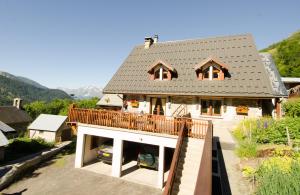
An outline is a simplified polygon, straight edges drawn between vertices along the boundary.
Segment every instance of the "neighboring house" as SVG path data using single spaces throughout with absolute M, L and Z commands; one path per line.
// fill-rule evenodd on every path
M 294 77 L 282 77 L 282 80 L 285 86 L 288 91 L 289 95 L 289 97 L 299 97 L 300 95 L 300 78 Z
M 28 126 L 32 121 L 32 118 L 23 110 L 22 109 L 22 101 L 20 98 L 16 98 L 15 97 L 13 106 L 0 106 L 0 121 L 1 121 L 7 125 L 14 129 L 20 134 L 20 133 L 23 134 L 26 130 Z
M 123 94 L 124 105 L 128 106 L 128 111 L 138 113 L 146 113 L 171 117 L 185 116 L 186 114 L 190 114 L 192 118 L 204 118 L 230 120 L 235 120 L 242 119 L 246 116 L 251 117 L 259 117 L 266 115 L 281 117 L 281 98 L 288 96 L 275 65 L 270 56 L 263 54 L 259 55 L 252 36 L 248 34 L 241 35 L 218 37 L 213 38 L 163 42 L 159 43 L 156 36 L 154 39 L 150 37 L 146 38 L 144 44 L 135 47 L 109 82 L 103 91 L 106 94 Z
M 97 107 L 101 109 L 112 110 L 120 111 L 122 109 L 123 105 L 123 95 L 121 94 L 106 94 L 96 103 Z
M 66 123 L 67 116 L 63 116 L 46 114 L 40 114 L 32 123 L 28 128 L 30 134 L 30 138 L 42 138 L 49 142 L 59 142 L 69 140 L 71 139 L 71 132 L 70 127 L 67 126 Z
M 5 145 L 6 147 L 9 143 L 7 139 L 3 133 L 2 132 L 1 130 L 0 133 L 0 161 L 4 160 L 5 149 Z
M 0 130 L 6 137 L 11 138 L 15 137 L 17 133 L 17 131 L 4 123 L 1 121 L 0 122 Z

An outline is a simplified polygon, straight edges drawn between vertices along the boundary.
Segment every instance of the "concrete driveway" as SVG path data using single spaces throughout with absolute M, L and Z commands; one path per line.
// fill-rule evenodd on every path
M 150 194 L 157 195 L 162 194 L 161 190 L 146 186 L 103 175 L 84 170 L 74 168 L 74 154 L 71 155 L 59 156 L 55 159 L 44 163 L 37 169 L 33 172 L 28 174 L 21 180 L 2 191 L 2 194 L 42 195 L 54 195 L 69 194 L 76 195 L 111 194 L 131 194 L 129 195 Z

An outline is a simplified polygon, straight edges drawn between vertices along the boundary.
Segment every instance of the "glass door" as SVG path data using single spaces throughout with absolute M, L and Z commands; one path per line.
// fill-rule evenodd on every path
M 166 103 L 166 99 L 164 98 L 152 98 L 151 101 L 152 106 L 152 110 L 151 114 L 158 115 L 165 115 Z
M 221 100 L 201 100 L 201 114 L 204 115 L 221 115 Z

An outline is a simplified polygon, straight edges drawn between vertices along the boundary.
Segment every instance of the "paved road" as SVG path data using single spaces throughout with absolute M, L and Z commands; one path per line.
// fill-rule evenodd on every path
M 58 157 L 41 165 L 41 166 L 32 173 L 28 174 L 21 180 L 2 191 L 2 194 L 42 195 L 66 195 L 70 194 L 75 195 L 85 195 L 102 194 L 106 195 L 113 194 L 124 194 L 137 195 L 141 194 L 157 195 L 162 194 L 160 190 L 146 186 L 140 185 L 119 179 L 94 173 L 84 170 L 74 168 L 74 154 Z

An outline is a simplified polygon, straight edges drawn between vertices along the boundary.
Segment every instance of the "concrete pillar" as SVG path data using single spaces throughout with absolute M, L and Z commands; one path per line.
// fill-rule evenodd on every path
M 164 161 L 165 151 L 165 147 L 160 145 L 159 148 L 159 159 L 158 174 L 158 188 L 162 188 L 161 189 L 163 188 L 164 180 Z
M 113 145 L 113 151 L 112 168 L 112 176 L 115 177 L 121 177 L 122 166 L 123 152 L 123 140 L 122 140 L 118 138 L 114 138 Z
M 76 149 L 75 164 L 75 168 L 81 168 L 83 165 L 84 147 L 85 145 L 85 136 L 82 132 L 78 131 L 77 136 Z

